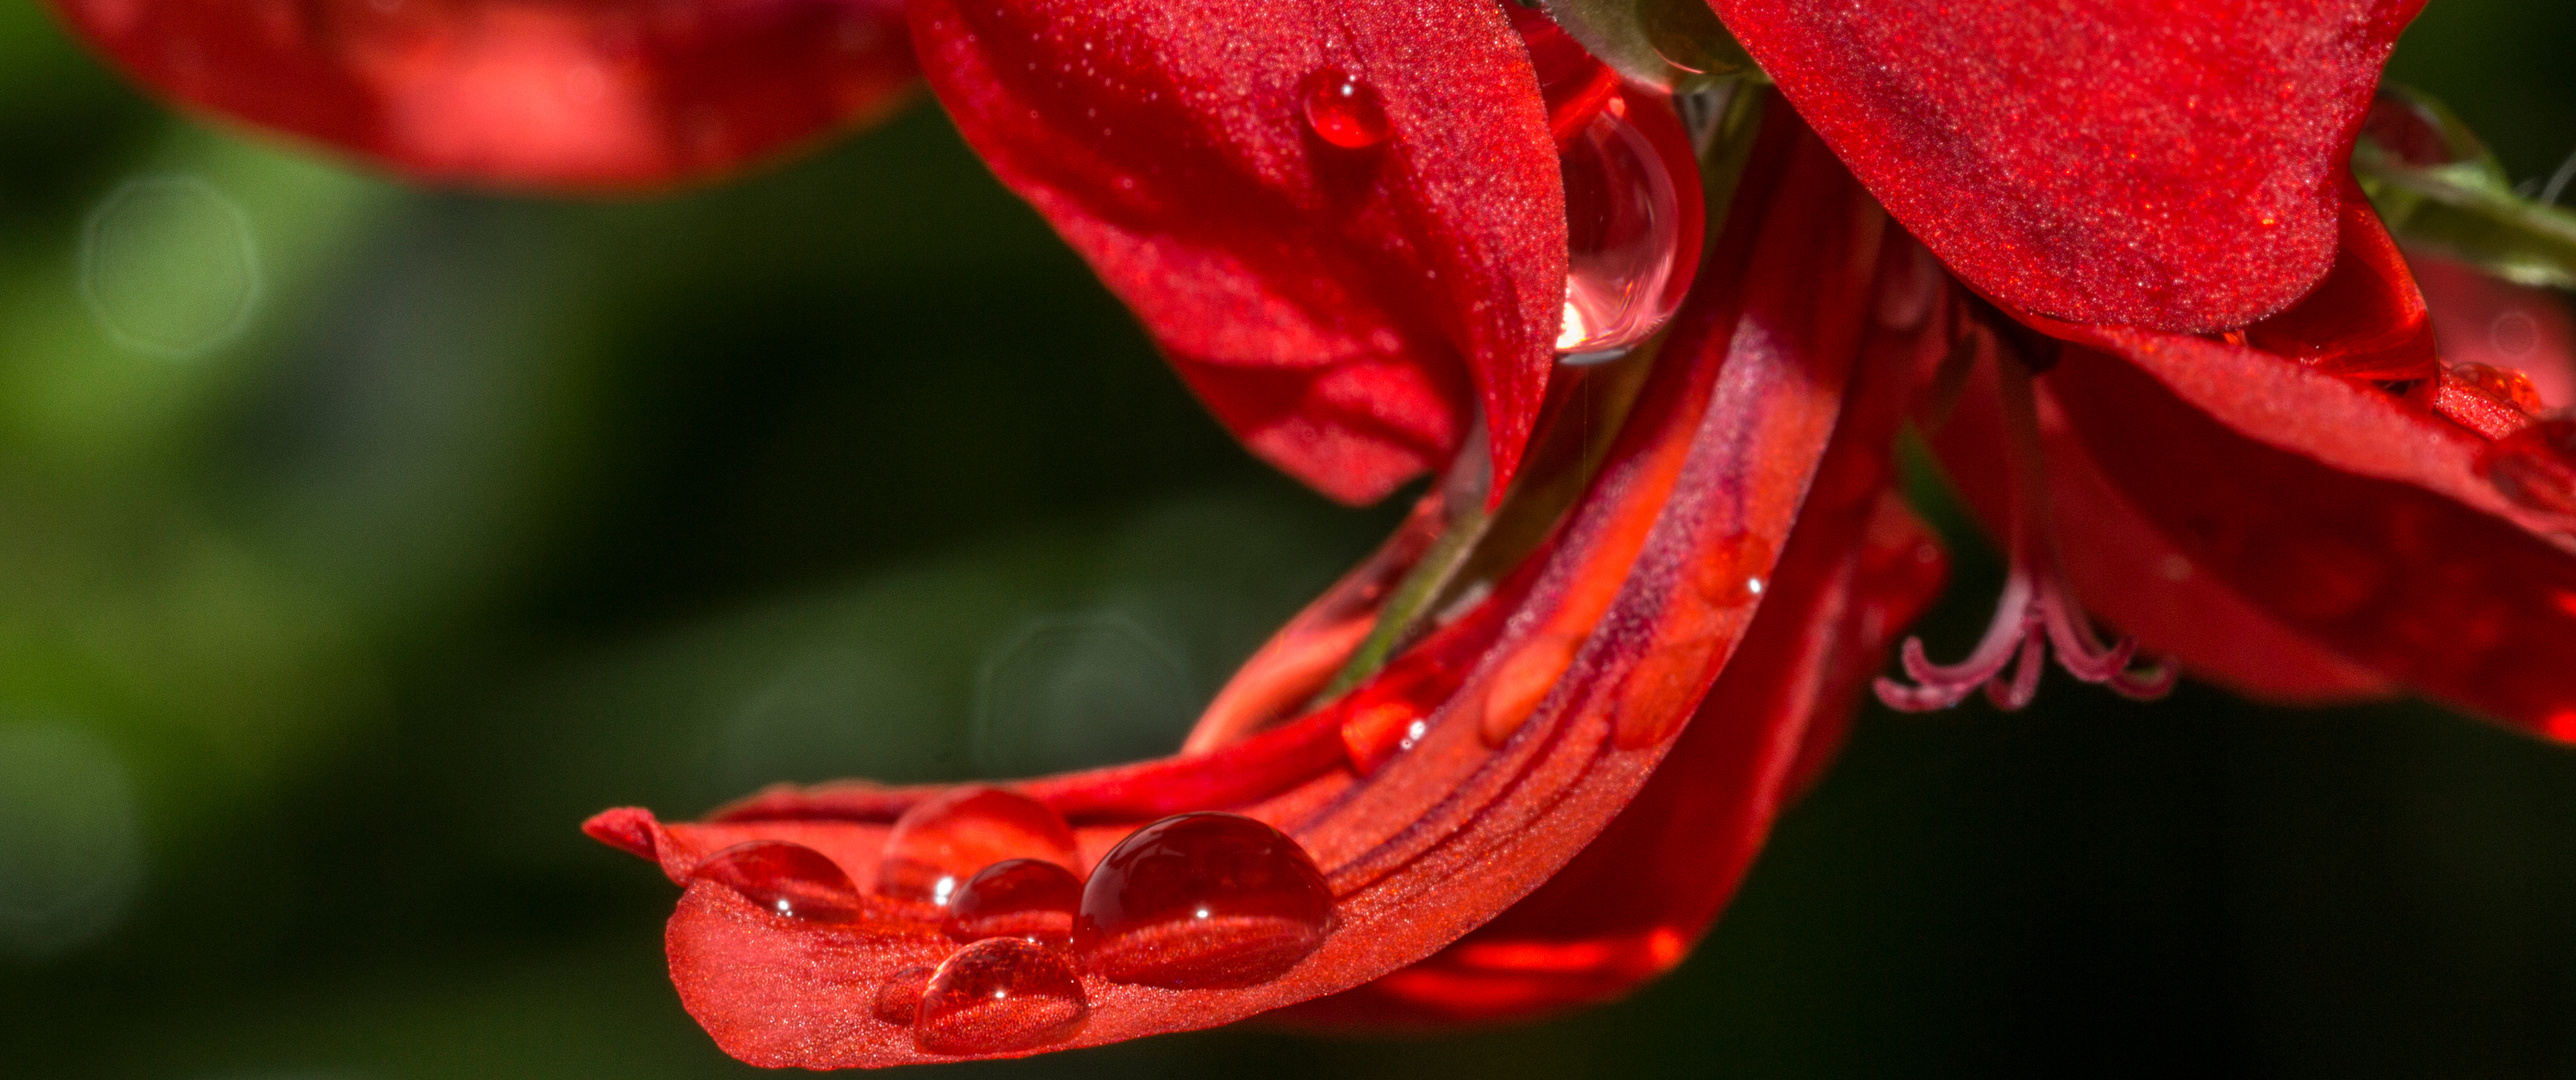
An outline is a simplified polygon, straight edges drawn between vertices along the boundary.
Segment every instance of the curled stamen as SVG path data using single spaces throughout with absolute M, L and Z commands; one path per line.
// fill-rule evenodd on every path
M 2014 473 L 2010 570 L 1989 627 L 1969 656 L 1954 666 L 1932 663 L 1919 638 L 1908 637 L 1900 650 L 1902 665 L 1913 686 L 1882 676 L 1873 686 L 1882 703 L 1900 711 L 1917 712 L 1953 707 L 1982 686 L 1996 708 L 2014 712 L 2033 700 L 2050 651 L 2068 674 L 2133 699 L 2150 700 L 2170 692 L 2178 676 L 2172 664 L 2160 661 L 2132 670 L 2136 641 L 2126 636 L 2106 644 L 2084 614 L 2060 565 L 2049 515 L 2031 367 L 1996 347 L 1994 335 L 1978 335 L 1978 351 L 1995 354 L 2001 400 L 2009 432 L 2009 466 Z

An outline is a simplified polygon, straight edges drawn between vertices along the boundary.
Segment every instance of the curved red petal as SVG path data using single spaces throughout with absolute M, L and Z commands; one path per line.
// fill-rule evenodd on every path
M 899 0 L 683 0 L 671 3 L 609 0 L 47 0 L 65 21 L 128 75 L 183 104 L 255 126 L 315 140 L 420 179 L 518 187 L 622 189 L 711 176 L 889 110 L 915 72 Z
M 1939 348 L 1949 335 L 1925 304 L 1882 305 L 1840 425 L 1748 636 L 1652 779 L 1612 824 L 1555 877 L 1494 919 L 1433 956 L 1352 991 L 1302 1005 L 1285 1016 L 1299 1023 L 1338 1028 L 1376 1028 L 1516 1020 L 1619 997 L 1681 961 L 1719 914 L 1758 852 L 1777 813 L 1810 783 L 1833 753 L 1895 636 L 1931 603 L 1946 570 L 1937 540 L 1893 492 L 1892 451 L 1921 350 Z M 1892 242 L 1882 260 L 1881 299 L 1896 285 L 1919 248 Z
M 1599 475 L 1549 543 L 1487 602 L 1500 629 L 1455 679 L 1423 682 L 1424 734 L 1362 776 L 1343 757 L 1339 719 L 1330 708 L 1192 756 L 1016 785 L 1073 820 L 1086 864 L 1147 819 L 1177 810 L 1225 808 L 1278 824 L 1313 856 L 1335 895 L 1338 927 L 1316 952 L 1275 980 L 1239 989 L 1164 990 L 1084 977 L 1092 1011 L 1066 1047 L 1218 1024 L 1357 985 L 1431 954 L 1539 886 L 1596 835 L 1643 786 L 1748 630 L 1800 508 L 1837 421 L 1884 220 L 1818 144 L 1784 120 L 1766 139 L 1769 178 L 1747 182 L 1745 221 L 1712 268 L 1721 283 L 1685 313 Z M 843 923 L 816 925 L 768 913 L 721 884 L 693 878 L 669 929 L 669 953 L 684 1002 L 730 1054 L 758 1064 L 827 1067 L 940 1060 L 871 1010 L 878 983 L 937 954 L 897 911 L 860 903 Z M 687 879 L 706 855 L 749 839 L 791 840 L 825 854 L 855 881 L 871 881 L 890 818 L 936 789 L 851 786 L 811 793 L 774 791 L 704 824 L 661 826 L 639 811 L 609 811 L 588 826 L 595 837 L 654 858 L 676 879 Z M 1558 674 L 1531 694 L 1518 684 L 1536 657 Z M 1765 267 L 1810 266 L 1814 274 L 1746 279 L 1756 257 Z
M 2576 624 L 2576 536 L 2538 531 L 2487 508 L 2497 492 L 2479 478 L 2430 471 L 2446 463 L 2432 452 L 2402 471 L 2380 456 L 2355 454 L 2349 440 L 2377 437 L 2402 447 L 2442 451 L 2451 438 L 2408 431 L 2394 423 L 2290 445 L 2235 430 L 2158 366 L 2145 368 L 2085 349 L 2073 349 L 2043 380 L 2109 485 L 2164 535 L 2197 573 L 2206 572 L 2302 636 L 2379 676 L 2518 727 L 2561 738 L 2576 738 Z M 2261 362 L 2296 371 L 2296 365 L 2258 354 L 2237 366 Z M 2410 426 L 2448 428 L 2446 421 L 2418 414 Z M 2269 388 L 2239 387 L 2250 398 Z M 2275 397 L 2274 408 L 2301 404 Z
M 2247 344 L 2315 369 L 2350 378 L 2401 382 L 2435 377 L 2441 369 L 2428 311 L 2406 262 L 2359 185 L 2347 176 L 2342 185 L 2337 254 L 2331 270 L 2316 287 L 2288 309 L 2245 328 Z
M 1791 100 L 1896 217 L 1974 287 L 2011 305 L 2072 321 L 2199 331 L 2241 326 L 2288 307 L 2324 277 L 2336 254 L 2338 191 L 2347 154 L 2391 45 L 2423 0 L 2240 0 L 2180 5 L 2121 0 L 1876 0 L 1831 4 L 1784 0 L 1711 0 L 1711 6 Z
M 1530 59 L 1502 13 L 1485 0 L 1302 0 L 1178 5 L 1142 0 L 917 0 L 911 22 L 931 84 L 968 140 L 1006 185 L 1030 201 L 1135 312 L 1185 379 L 1254 452 L 1336 499 L 1364 503 L 1447 458 L 1465 439 L 1480 395 L 1500 492 L 1528 438 L 1551 369 L 1567 271 L 1566 211 L 1556 155 Z M 1382 121 L 1376 143 L 1348 147 L 1318 134 L 1305 116 L 1305 91 L 1318 73 L 1351 78 Z

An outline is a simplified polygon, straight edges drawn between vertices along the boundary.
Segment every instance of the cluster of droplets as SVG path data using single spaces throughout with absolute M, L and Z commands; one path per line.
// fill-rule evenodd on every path
M 1225 813 L 1186 813 L 1148 824 L 1119 841 L 1085 877 L 1073 831 L 1059 814 L 1027 796 L 993 787 L 964 787 L 924 801 L 900 817 L 886 838 L 871 896 L 864 896 L 838 864 L 818 851 L 785 841 L 754 841 L 723 850 L 700 864 L 693 876 L 728 887 L 770 915 L 829 927 L 892 917 L 935 926 L 957 948 L 938 964 L 897 970 L 879 986 L 872 1005 L 877 1019 L 908 1028 L 921 1051 L 946 1055 L 1005 1053 L 1063 1042 L 1077 1032 L 1092 1010 L 1084 978 L 1177 989 L 1247 987 L 1277 979 L 1320 948 L 1335 923 L 1332 895 L 1310 857 L 1294 840 L 1256 819 Z
M 1621 356 L 1656 332 L 1678 308 L 1697 266 L 1700 186 L 1696 160 L 1668 101 L 1661 94 L 1621 85 L 1595 62 L 1583 57 L 1565 78 L 1604 79 L 1600 93 L 1560 94 L 1551 86 L 1551 127 L 1557 130 L 1560 169 L 1567 209 L 1569 268 L 1556 350 L 1566 363 L 1596 362 Z M 1375 153 L 1396 134 L 1380 94 L 1357 74 L 1336 65 L 1313 71 L 1300 85 L 1299 104 L 1306 126 L 1320 142 L 1342 153 Z

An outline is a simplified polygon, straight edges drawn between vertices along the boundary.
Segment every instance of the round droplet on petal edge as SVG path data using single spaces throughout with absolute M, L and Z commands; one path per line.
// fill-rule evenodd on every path
M 858 921 L 864 913 L 864 901 L 853 882 L 835 862 L 813 849 L 786 841 L 762 840 L 735 845 L 706 858 L 692 872 L 692 877 L 725 885 L 760 908 L 780 916 L 818 923 L 846 923 Z
M 1278 978 L 1321 947 L 1334 922 L 1333 897 L 1311 858 L 1296 841 L 1263 822 L 1233 814 L 1193 813 L 1162 819 L 1128 836 L 1105 855 L 1085 886 L 1075 929 L 1075 947 L 1091 972 L 1113 981 L 1177 989 L 1235 988 L 1256 985 Z
M 1080 865 L 1072 831 L 1062 817 L 1041 803 L 1012 791 L 976 785 L 949 791 L 915 806 L 899 818 L 886 839 L 875 889 L 882 896 L 937 905 L 946 905 L 957 886 L 984 867 L 1013 858 L 1041 859 L 1071 869 Z
M 913 1026 L 915 1044 L 925 1052 L 949 1055 L 999 1053 L 1045 1046 L 1071 1037 L 1091 1008 L 1076 971 L 1061 957 L 1046 947 L 1014 938 L 993 938 L 967 945 L 941 963 L 922 992 Z
M 2448 370 L 2452 377 L 2503 403 L 2510 405 L 2527 414 L 2536 414 L 2544 410 L 2540 395 L 2531 377 L 2520 370 L 2473 362 L 2451 365 Z
M 942 930 L 959 943 L 1007 936 L 1056 946 L 1069 942 L 1083 887 L 1083 881 L 1056 863 L 1033 859 L 1011 859 L 984 868 L 960 886 L 950 900 Z
M 2478 468 L 2504 497 L 2531 510 L 2576 519 L 2576 418 L 2564 417 L 2536 422 L 2486 447 Z
M 917 1018 L 920 1004 L 935 969 L 927 966 L 917 966 L 903 969 L 890 976 L 881 984 L 872 1004 L 872 1012 L 879 1019 L 892 1024 L 911 1026 Z
M 1614 356 L 1651 336 L 1676 311 L 1694 267 L 1683 266 L 1685 198 L 1698 198 L 1695 162 L 1674 162 L 1632 119 L 1638 109 L 1664 107 L 1650 102 L 1602 111 L 1561 150 L 1560 162 L 1568 211 L 1569 271 L 1557 352 L 1572 363 L 1594 362 Z
M 1312 72 L 1304 81 L 1300 90 L 1301 108 L 1309 128 L 1326 143 L 1348 150 L 1369 149 L 1385 142 L 1391 134 L 1391 125 L 1376 91 L 1356 76 L 1339 68 L 1329 67 Z

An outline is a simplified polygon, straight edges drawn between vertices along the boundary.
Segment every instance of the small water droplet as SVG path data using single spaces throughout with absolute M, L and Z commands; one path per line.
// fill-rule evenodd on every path
M 1307 124 L 1320 139 L 1334 146 L 1354 150 L 1375 147 L 1388 139 L 1392 129 L 1377 92 L 1353 74 L 1341 68 L 1328 66 L 1311 73 L 1301 84 L 1301 107 Z
M 1075 929 L 1076 946 L 1092 972 L 1115 981 L 1179 989 L 1243 987 L 1270 981 L 1284 974 L 1322 945 L 1333 923 L 1332 895 L 1308 854 L 1294 840 L 1263 822 L 1233 814 L 1193 813 L 1162 819 L 1131 834 L 1105 855 L 1085 887 Z
M 2478 469 L 2506 498 L 2529 509 L 2576 519 L 2576 418 L 2563 417 L 2534 423 L 2486 447 L 2479 460 Z
M 1555 349 L 1579 360 L 1594 360 L 1641 343 L 1664 323 L 1678 306 L 1696 269 L 1700 201 L 1696 162 L 1689 156 L 1687 134 L 1660 99 L 1622 95 L 1561 148 L 1560 166 L 1567 198 L 1570 260 L 1563 317 Z M 1661 139 L 1643 125 L 1671 129 Z
M 861 919 L 865 904 L 847 875 L 833 860 L 810 848 L 786 841 L 762 840 L 733 845 L 700 862 L 691 876 L 725 885 L 764 910 L 780 916 L 821 923 L 848 923 Z
M 899 818 L 887 838 L 875 890 L 882 896 L 934 904 L 947 904 L 958 885 L 982 868 L 1008 859 L 1031 858 L 1054 862 L 1069 869 L 1079 865 L 1073 833 L 1062 817 L 1036 800 L 999 788 L 969 785 L 919 803 Z
M 897 971 L 881 984 L 872 1006 L 872 1012 L 879 1019 L 892 1024 L 910 1026 L 915 1022 L 923 996 L 936 969 L 928 966 L 914 966 Z
M 1083 882 L 1057 863 L 1026 858 L 1006 860 L 986 867 L 964 883 L 950 900 L 942 929 L 952 939 L 964 942 L 1000 937 L 1014 937 L 1046 944 L 1065 944 L 1071 940 L 1074 915 L 1080 903 Z
M 1042 946 L 1015 938 L 993 938 L 969 944 L 941 963 L 921 994 L 914 1026 L 914 1041 L 925 1052 L 955 1055 L 1004 1052 L 1052 1044 L 1070 1037 L 1089 1013 L 1089 1002 L 1076 972 L 1062 957 Z
M 2500 402 L 2510 405 L 2526 414 L 2538 414 L 2544 408 L 2540 394 L 2532 378 L 2523 371 L 2476 362 L 2451 365 L 2448 370 L 2450 376 Z

